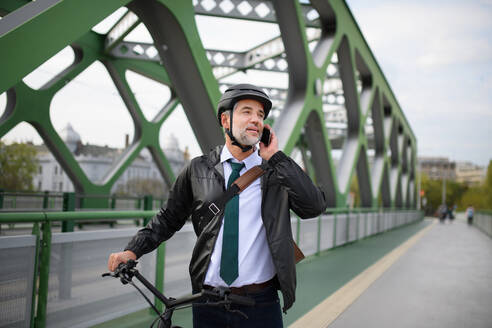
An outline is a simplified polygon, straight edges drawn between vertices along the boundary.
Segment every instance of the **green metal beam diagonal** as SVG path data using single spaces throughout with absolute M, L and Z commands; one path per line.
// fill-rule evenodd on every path
M 67 45 L 72 43 L 86 33 L 92 27 L 118 8 L 129 2 L 128 0 L 107 0 L 103 1 L 93 0 L 80 1 L 74 0 L 51 0 L 47 1 L 33 1 L 3 17 L 0 21 L 0 49 L 4 49 L 0 53 L 0 69 L 2 76 L 0 83 L 0 94 L 17 83 L 24 77 L 45 61 Z
M 83 71 L 98 59 L 98 54 L 103 50 L 103 38 L 95 33 L 91 32 L 86 34 L 73 46 L 75 54 L 75 58 L 74 63 L 38 90 L 34 90 L 26 86 L 22 81 L 8 91 L 8 95 L 15 95 L 15 99 L 8 100 L 8 106 L 12 106 L 0 119 L 0 136 L 2 136 L 19 123 L 25 121 L 33 126 L 74 184 L 76 190 L 80 192 L 107 193 L 110 189 L 93 184 L 87 177 L 63 141 L 56 132 L 50 119 L 50 104 L 55 94 L 65 86 L 67 81 L 71 80 Z M 80 49 L 88 44 L 92 44 L 90 48 L 86 48 L 83 56 Z M 88 50 L 92 48 L 92 52 Z M 99 44 L 99 49 L 96 45 Z
M 125 74 L 127 66 L 119 62 L 112 63 L 110 62 L 104 62 L 111 77 L 132 117 L 135 129 L 134 140 L 132 144 L 123 154 L 118 161 L 106 175 L 103 179 L 103 183 L 109 186 L 113 186 L 118 179 L 131 164 L 140 153 L 143 148 L 147 147 L 153 155 L 157 154 L 161 157 L 159 161 L 162 165 L 158 165 L 160 172 L 169 187 L 175 178 L 168 160 L 162 151 L 160 153 L 156 150 L 160 149 L 159 142 L 159 135 L 160 129 L 164 121 L 176 107 L 178 103 L 176 99 L 171 99 L 159 112 L 153 120 L 149 121 L 146 119 L 125 77 Z
M 211 67 L 205 55 L 195 24 L 192 4 L 188 2 L 183 3 L 161 0 L 162 1 L 134 2 L 128 7 L 144 22 L 153 38 L 158 52 L 173 84 L 174 89 L 182 104 L 191 126 L 204 154 L 216 145 L 223 142 L 223 135 L 216 123 L 216 118 L 215 114 L 217 101 L 220 95 L 217 82 L 212 73 Z

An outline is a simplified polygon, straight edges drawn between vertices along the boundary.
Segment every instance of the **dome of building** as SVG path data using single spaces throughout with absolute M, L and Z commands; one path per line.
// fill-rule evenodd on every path
M 62 139 L 66 144 L 71 151 L 74 152 L 77 146 L 77 143 L 81 142 L 81 139 L 80 134 L 75 131 L 70 123 L 68 123 L 66 127 L 60 132 L 60 136 Z
M 172 163 L 180 163 L 184 161 L 184 155 L 182 151 L 180 150 L 179 141 L 177 137 L 173 134 L 171 134 L 163 141 L 162 145 L 163 151 L 165 154 L 168 160 Z
M 179 141 L 177 137 L 173 134 L 171 133 L 168 138 L 164 139 L 163 144 L 163 148 L 166 150 L 170 150 L 174 151 L 179 150 Z

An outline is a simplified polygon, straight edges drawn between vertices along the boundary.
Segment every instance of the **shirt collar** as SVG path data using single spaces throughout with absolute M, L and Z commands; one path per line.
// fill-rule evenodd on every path
M 262 160 L 258 153 L 258 146 L 256 150 L 246 158 L 242 161 L 245 165 L 246 170 L 248 170 L 257 165 L 261 165 L 262 161 Z M 234 162 L 238 162 L 233 156 L 230 152 L 226 145 L 224 145 L 220 156 L 220 160 L 222 164 L 228 160 L 232 158 Z

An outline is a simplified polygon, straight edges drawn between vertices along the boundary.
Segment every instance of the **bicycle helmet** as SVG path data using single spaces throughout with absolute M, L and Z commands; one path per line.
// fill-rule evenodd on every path
M 260 88 L 250 84 L 238 84 L 228 88 L 221 97 L 218 104 L 218 109 L 217 114 L 219 125 L 221 125 L 221 114 L 225 111 L 232 110 L 236 102 L 243 99 L 253 99 L 258 101 L 263 104 L 264 108 L 265 115 L 264 119 L 266 119 L 272 106 L 272 102 L 266 93 Z
M 222 113 L 228 110 L 231 110 L 230 127 L 225 129 L 226 134 L 230 137 L 232 144 L 239 147 L 244 152 L 246 152 L 253 148 L 253 146 L 247 146 L 240 144 L 232 134 L 233 109 L 235 104 L 240 100 L 245 99 L 253 99 L 258 101 L 263 104 L 264 115 L 264 119 L 266 119 L 272 106 L 272 103 L 267 94 L 260 88 L 250 84 L 238 84 L 228 88 L 221 97 L 218 104 L 217 118 L 220 126 L 222 126 L 221 119 Z

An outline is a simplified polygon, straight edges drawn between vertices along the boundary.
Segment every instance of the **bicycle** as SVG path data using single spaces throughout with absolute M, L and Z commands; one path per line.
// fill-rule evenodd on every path
M 255 302 L 253 298 L 231 294 L 230 288 L 224 287 L 218 287 L 211 290 L 205 289 L 198 293 L 188 296 L 176 299 L 177 298 L 167 297 L 154 287 L 146 278 L 142 276 L 136 268 L 138 261 L 130 260 L 126 263 L 121 263 L 114 272 L 109 272 L 102 274 L 102 277 L 110 276 L 115 278 L 119 278 L 123 285 L 129 284 L 136 288 L 148 303 L 158 316 L 152 323 L 150 328 L 153 328 L 158 320 L 158 328 L 182 328 L 178 326 L 172 326 L 172 316 L 175 310 L 184 309 L 193 305 L 198 306 L 211 306 L 224 307 L 227 311 L 240 314 L 247 319 L 247 315 L 239 310 L 231 309 L 231 305 L 255 306 Z M 132 280 L 134 276 L 138 280 L 148 289 L 164 304 L 164 311 L 161 313 L 136 284 Z

